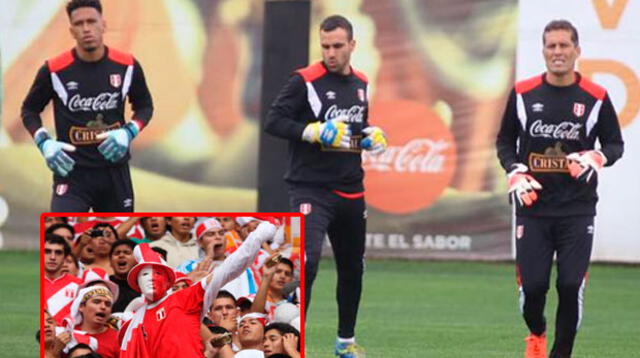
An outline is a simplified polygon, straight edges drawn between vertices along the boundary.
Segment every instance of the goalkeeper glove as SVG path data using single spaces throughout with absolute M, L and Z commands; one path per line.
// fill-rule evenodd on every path
M 370 151 L 372 154 L 377 155 L 383 153 L 387 147 L 387 143 L 386 136 L 383 130 L 378 127 L 372 126 L 365 128 L 361 131 L 365 134 L 365 138 L 361 142 L 361 148 Z
M 528 173 L 528 168 L 525 164 L 517 163 L 512 165 L 512 169 L 508 174 L 509 193 L 511 197 L 512 202 L 520 206 L 530 206 L 537 200 L 538 196 L 535 190 L 541 190 L 542 188 L 541 184 L 530 175 L 525 173 Z
M 41 128 L 36 133 L 34 137 L 36 144 L 44 157 L 48 167 L 56 174 L 62 177 L 66 177 L 73 169 L 75 162 L 66 152 L 74 152 L 77 148 L 70 144 L 54 140 L 49 135 L 45 129 Z
M 351 133 L 348 124 L 344 123 L 349 119 L 345 116 L 341 116 L 325 122 L 313 122 L 307 125 L 304 130 L 302 135 L 302 139 L 311 143 L 320 143 L 325 146 L 339 148 L 349 148 L 350 146 Z
M 568 161 L 567 165 L 571 176 L 576 179 L 585 182 L 589 182 L 594 174 L 597 174 L 599 170 L 603 167 L 606 162 L 606 158 L 602 152 L 595 150 L 587 150 L 589 151 L 575 152 L 570 154 L 566 157 Z
M 96 136 L 96 139 L 104 140 L 98 147 L 98 149 L 104 158 L 112 162 L 116 162 L 123 158 L 128 151 L 131 141 L 136 137 L 139 132 L 138 126 L 133 121 L 126 124 L 121 128 L 114 130 L 102 133 Z

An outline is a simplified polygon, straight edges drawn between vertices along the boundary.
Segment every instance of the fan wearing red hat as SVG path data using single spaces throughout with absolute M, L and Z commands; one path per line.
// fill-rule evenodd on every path
M 274 237 L 276 229 L 271 223 L 261 223 L 238 250 L 231 255 L 210 274 L 192 286 L 174 293 L 169 290 L 175 280 L 175 272 L 145 243 L 135 246 L 134 255 L 138 263 L 128 274 L 129 285 L 144 296 L 146 303 L 136 310 L 132 318 L 125 323 L 120 332 L 120 358 L 148 358 L 203 357 L 203 346 L 200 336 L 200 322 L 222 286 L 242 273 L 253 261 L 262 243 Z
M 238 329 L 240 342 L 242 349 L 234 357 L 244 357 L 248 358 L 253 357 L 264 357 L 263 349 L 264 333 L 264 329 L 266 325 L 266 315 L 258 313 L 250 313 L 241 317 Z

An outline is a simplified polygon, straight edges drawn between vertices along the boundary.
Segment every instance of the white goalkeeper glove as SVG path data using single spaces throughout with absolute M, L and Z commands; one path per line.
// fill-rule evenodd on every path
M 348 120 L 348 116 L 341 116 L 325 122 L 313 122 L 307 125 L 304 130 L 302 135 L 302 139 L 311 143 L 320 143 L 327 147 L 342 148 L 350 148 L 351 131 L 347 123 L 344 123 Z
M 513 203 L 519 206 L 531 206 L 537 200 L 538 196 L 535 190 L 541 190 L 542 188 L 541 184 L 530 175 L 525 173 L 528 173 L 528 168 L 525 164 L 517 163 L 512 165 L 512 169 L 508 174 L 509 194 Z
M 127 123 L 121 128 L 102 133 L 96 136 L 96 139 L 104 140 L 98 147 L 98 149 L 103 156 L 108 160 L 115 163 L 124 157 L 128 150 L 131 142 L 137 135 L 140 132 L 138 127 L 133 121 Z
M 606 163 L 606 158 L 602 152 L 595 150 L 587 150 L 589 151 L 576 152 L 572 153 L 567 156 L 567 165 L 571 176 L 576 179 L 585 182 L 589 182 L 594 174 L 597 174 L 603 167 Z
M 370 151 L 373 155 L 377 155 L 382 153 L 387 149 L 387 144 L 386 135 L 383 130 L 378 127 L 372 126 L 363 129 L 362 131 L 365 135 L 361 142 L 361 148 Z

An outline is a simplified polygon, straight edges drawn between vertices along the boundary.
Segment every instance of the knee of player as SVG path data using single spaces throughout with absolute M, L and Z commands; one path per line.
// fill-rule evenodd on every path
M 523 286 L 523 290 L 525 294 L 526 295 L 531 296 L 538 295 L 542 295 L 546 294 L 549 288 L 549 286 L 547 282 L 541 281 L 536 281 L 532 282 L 526 283 Z
M 558 281 L 556 284 L 557 291 L 561 294 L 563 293 L 574 294 L 576 293 L 585 287 L 584 280 L 582 281 L 568 281 L 564 280 L 566 281 Z

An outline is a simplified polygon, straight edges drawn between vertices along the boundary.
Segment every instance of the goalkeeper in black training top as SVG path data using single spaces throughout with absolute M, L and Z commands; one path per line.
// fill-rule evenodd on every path
M 77 43 L 74 48 L 46 61 L 39 71 L 22 107 L 22 121 L 32 135 L 48 166 L 54 173 L 51 212 L 83 212 L 88 210 L 107 212 L 132 212 L 134 208 L 134 198 L 128 163 L 130 143 L 148 123 L 153 113 L 153 104 L 141 66 L 132 55 L 104 46 L 103 39 L 105 25 L 99 0 L 71 0 L 66 8 L 70 23 L 70 30 Z M 42 124 L 40 114 L 51 99 L 53 101 L 56 137 L 52 138 Z M 133 117 L 128 123 L 124 118 L 125 100 L 128 96 L 134 112 Z
M 546 358 L 546 321 L 543 314 L 553 258 L 557 254 L 558 276 L 556 284 L 559 299 L 554 340 L 550 358 L 570 358 L 576 333 L 582 317 L 582 303 L 593 240 L 595 208 L 598 197 L 596 191 L 599 170 L 616 162 L 623 154 L 623 142 L 617 116 L 606 90 L 574 71 L 574 64 L 580 53 L 577 30 L 566 20 L 555 20 L 546 25 L 543 34 L 543 51 L 547 72 L 516 84 L 508 101 L 497 140 L 497 151 L 501 164 L 508 174 L 509 190 L 512 202 L 516 207 L 516 258 L 521 310 L 530 333 L 527 339 L 526 358 Z M 594 146 L 597 139 L 600 147 Z

